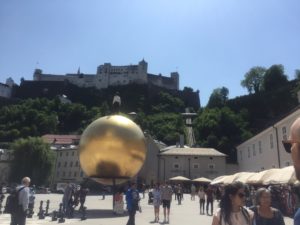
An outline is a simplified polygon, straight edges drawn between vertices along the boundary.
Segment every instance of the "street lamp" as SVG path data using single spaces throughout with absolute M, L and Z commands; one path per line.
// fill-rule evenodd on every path
M 161 169 L 160 164 L 160 163 L 162 159 L 164 163 L 163 170 L 163 180 L 164 182 L 166 178 L 165 177 L 165 158 L 162 158 L 161 155 L 157 154 L 158 160 L 158 164 L 157 177 L 159 181 L 161 178 L 160 167 Z
M 4 150 L 2 149 L 0 149 L 0 161 L 2 156 L 4 154 Z
M 189 175 L 189 179 L 191 179 L 191 176 L 190 171 L 191 173 L 190 167 L 190 163 L 191 159 L 189 157 L 188 159 L 188 168 L 189 166 L 188 171 Z

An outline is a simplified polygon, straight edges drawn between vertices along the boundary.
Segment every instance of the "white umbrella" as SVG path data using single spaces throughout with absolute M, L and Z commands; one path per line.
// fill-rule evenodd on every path
M 204 177 L 200 177 L 200 178 L 193 179 L 193 181 L 198 182 L 209 183 L 212 181 L 209 179 Z
M 173 177 L 168 180 L 177 181 L 190 181 L 190 179 L 182 176 L 175 176 L 177 177 Z
M 284 168 L 278 169 L 272 169 L 267 172 L 267 176 L 265 176 L 262 183 L 265 185 L 274 184 L 289 184 L 293 183 L 297 180 L 295 174 L 294 168 L 293 166 L 289 166 Z

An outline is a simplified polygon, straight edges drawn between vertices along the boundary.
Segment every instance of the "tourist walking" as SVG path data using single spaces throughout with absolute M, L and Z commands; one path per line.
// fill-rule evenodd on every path
M 209 215 L 213 215 L 213 201 L 214 199 L 212 186 L 210 185 L 209 185 L 205 192 L 206 196 L 206 214 Z M 209 209 L 209 205 L 210 207 L 210 214 L 208 213 Z
M 202 186 L 200 186 L 198 193 L 199 200 L 200 206 L 200 214 L 204 214 L 205 202 L 205 194 L 204 190 Z
M 183 192 L 182 188 L 180 184 L 178 184 L 177 189 L 177 195 L 178 205 L 181 205 L 182 197 L 182 192 Z
M 136 183 L 132 183 L 130 186 L 130 187 L 126 193 L 126 197 L 127 209 L 129 214 L 129 218 L 127 224 L 128 225 L 135 225 L 135 216 L 137 209 L 138 211 L 139 206 L 138 206 L 140 199 L 139 194 L 136 188 Z
M 153 194 L 153 199 L 154 213 L 155 217 L 154 222 L 159 222 L 159 213 L 161 201 L 161 192 L 159 184 L 160 183 L 156 183 L 156 184 L 152 192 Z
M 225 187 L 225 192 L 221 199 L 219 204 L 220 206 L 213 217 L 212 225 L 252 225 L 254 213 L 251 210 L 244 208 L 245 200 L 244 184 L 240 182 L 235 182 Z
M 173 191 L 171 186 L 170 186 L 168 182 L 165 182 L 161 189 L 161 197 L 163 205 L 164 219 L 164 223 L 169 223 L 170 219 L 169 219 L 172 196 Z
M 19 206 L 16 210 L 16 212 L 12 212 L 11 217 L 11 225 L 25 225 L 26 223 L 26 219 L 29 202 L 29 198 L 30 192 L 29 188 L 30 182 L 31 181 L 29 177 L 24 177 L 22 180 L 22 185 L 18 186 L 16 189 L 18 197 L 18 206 Z
M 278 209 L 274 208 L 271 207 L 271 194 L 269 190 L 265 188 L 259 188 L 256 193 L 256 203 L 257 205 L 250 208 L 250 209 L 254 211 L 255 224 L 258 225 L 285 225 L 283 217 L 281 213 Z
M 192 184 L 191 187 L 191 200 L 194 201 L 195 199 L 196 192 L 196 188 L 194 184 Z
M 63 206 L 63 211 L 64 213 L 68 218 L 71 217 L 72 211 L 72 199 L 74 192 L 75 184 L 69 182 L 64 191 L 64 192 L 62 200 Z

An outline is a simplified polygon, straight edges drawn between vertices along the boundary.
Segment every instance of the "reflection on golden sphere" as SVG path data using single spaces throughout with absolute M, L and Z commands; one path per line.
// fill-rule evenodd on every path
M 84 131 L 81 137 L 79 148 L 79 155 L 81 167 L 85 174 L 100 183 L 107 184 L 112 184 L 114 178 L 117 185 L 126 181 L 137 174 L 144 162 L 146 155 L 146 147 L 144 135 L 142 131 L 134 122 L 127 118 L 119 115 L 114 115 L 112 116 L 107 116 L 99 118 L 90 124 Z

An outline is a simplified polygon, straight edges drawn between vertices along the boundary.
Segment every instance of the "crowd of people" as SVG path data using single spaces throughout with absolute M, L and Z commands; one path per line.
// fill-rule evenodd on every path
M 196 192 L 198 193 L 200 214 L 204 214 L 206 208 L 206 214 L 213 217 L 212 225 L 230 225 L 234 224 L 245 225 L 284 225 L 283 214 L 291 216 L 294 216 L 294 225 L 300 225 L 300 185 L 290 186 L 250 187 L 240 182 L 235 182 L 225 186 L 201 186 L 197 188 L 195 185 L 191 185 L 190 190 L 191 196 L 191 200 L 195 201 Z M 164 223 L 169 223 L 171 203 L 173 193 L 175 196 L 175 200 L 178 200 L 178 205 L 182 204 L 184 190 L 181 184 L 177 184 L 172 186 L 167 182 L 161 184 L 157 183 L 151 192 L 154 211 L 154 222 L 159 222 L 160 206 L 162 205 L 163 209 Z M 29 203 L 30 191 L 29 186 L 31 181 L 29 177 L 23 177 L 21 185 L 16 188 L 17 204 L 17 209 L 11 215 L 11 225 L 25 225 Z M 66 188 L 62 199 L 64 212 L 68 217 L 72 217 L 72 212 L 76 206 L 80 205 L 82 209 L 89 189 L 71 184 L 70 184 Z M 286 152 L 291 153 L 297 179 L 300 180 L 300 117 L 291 125 L 290 135 L 289 139 L 283 141 Z M 140 197 L 136 183 L 131 183 L 126 193 L 126 203 L 129 216 L 127 225 L 135 225 L 135 215 L 137 210 L 141 211 L 139 203 Z M 116 203 L 122 203 L 123 199 L 122 190 L 113 196 Z M 213 206 L 214 198 L 219 202 L 219 206 L 215 212 Z M 145 191 L 145 187 L 142 191 L 144 196 Z

